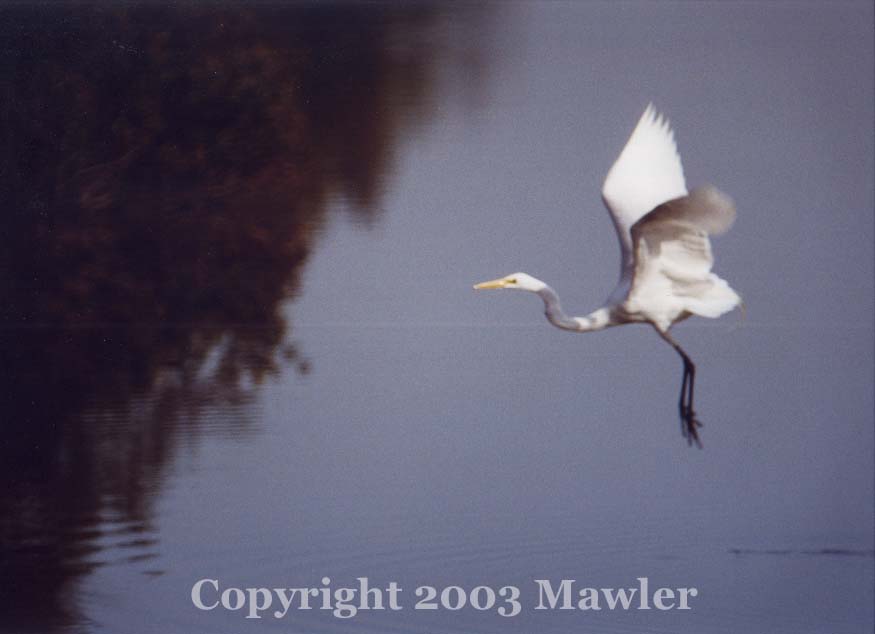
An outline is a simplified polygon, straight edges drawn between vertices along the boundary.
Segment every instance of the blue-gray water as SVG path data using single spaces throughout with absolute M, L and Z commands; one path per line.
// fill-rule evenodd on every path
M 395 7 L 96 11 L 20 8 L 2 13 L 20 71 L 8 83 L 4 122 L 14 150 L 2 158 L 12 202 L 4 210 L 3 406 L 0 625 L 2 632 L 410 632 L 529 632 L 864 633 L 873 628 L 873 160 L 873 11 L 869 3 L 580 3 L 503 4 L 404 11 Z M 689 185 L 712 182 L 735 198 L 739 219 L 729 233 L 714 240 L 716 271 L 743 295 L 748 314 L 686 321 L 673 331 L 698 364 L 697 400 L 704 450 L 686 447 L 676 418 L 680 360 L 649 328 L 632 326 L 584 336 L 560 332 L 545 323 L 537 297 L 473 291 L 470 284 L 522 269 L 552 283 L 575 315 L 595 308 L 616 282 L 618 247 L 599 195 L 601 182 L 648 100 L 672 119 Z M 397 581 L 404 610 L 364 611 L 347 620 L 317 609 L 247 620 L 245 610 L 197 610 L 191 600 L 192 585 L 204 577 L 237 588 L 352 586 L 364 575 L 374 587 Z M 536 579 L 575 579 L 578 587 L 636 587 L 641 576 L 653 587 L 696 587 L 690 610 L 537 610 Z M 418 585 L 519 587 L 521 614 L 507 619 L 490 610 L 414 610 Z

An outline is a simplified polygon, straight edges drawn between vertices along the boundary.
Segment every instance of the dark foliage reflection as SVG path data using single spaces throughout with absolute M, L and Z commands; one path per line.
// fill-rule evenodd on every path
M 2 247 L 0 259 L 0 409 L 4 418 L 0 449 L 0 547 L 0 629 L 42 631 L 68 626 L 76 622 L 75 581 L 93 567 L 112 561 L 107 540 L 153 575 L 148 561 L 156 545 L 149 507 L 180 435 L 194 433 L 206 405 L 244 406 L 260 382 L 286 364 L 308 367 L 292 345 L 279 307 L 298 289 L 301 272 L 333 195 L 352 201 L 356 213 L 371 221 L 383 176 L 400 135 L 425 112 L 435 43 L 427 35 L 437 16 L 427 5 L 414 8 L 170 9 L 161 7 L 70 9 L 48 6 L 5 8 L 0 15 L 5 66 L 2 107 Z

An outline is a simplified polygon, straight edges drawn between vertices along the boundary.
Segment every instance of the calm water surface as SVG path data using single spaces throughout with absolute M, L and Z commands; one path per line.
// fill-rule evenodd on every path
M 871 5 L 851 2 L 821 8 L 807 4 L 527 3 L 456 7 L 214 7 L 202 10 L 14 8 L 0 12 L 10 73 L 5 84 L 0 332 L 3 432 L 0 442 L 0 632 L 338 632 L 662 632 L 863 633 L 873 628 L 873 186 Z M 697 397 L 705 450 L 685 446 L 675 416 L 680 363 L 650 329 L 630 327 L 580 337 L 549 328 L 536 299 L 518 294 L 474 294 L 471 283 L 522 269 L 549 280 L 577 315 L 596 306 L 613 286 L 618 248 L 598 194 L 602 177 L 649 100 L 672 116 L 689 183 L 713 182 L 734 196 L 740 213 L 734 230 L 715 241 L 717 271 L 744 295 L 748 317 L 683 323 L 676 332 L 700 367 Z M 398 583 L 402 611 L 364 611 L 342 620 L 325 610 L 292 610 L 283 618 L 246 619 L 246 610 L 197 610 L 191 601 L 192 584 L 207 577 L 226 587 L 321 587 L 324 576 L 336 587 Z M 537 578 L 599 588 L 635 587 L 646 576 L 652 587 L 697 587 L 690 610 L 538 610 Z M 495 609 L 413 610 L 419 585 L 519 587 L 520 615 L 503 618 Z

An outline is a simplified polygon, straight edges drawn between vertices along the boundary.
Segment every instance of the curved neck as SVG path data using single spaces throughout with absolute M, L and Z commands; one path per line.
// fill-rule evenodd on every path
M 545 314 L 548 320 L 555 326 L 562 329 L 578 332 L 583 332 L 599 330 L 608 326 L 610 321 L 610 313 L 608 307 L 602 307 L 583 317 L 572 317 L 567 315 L 562 308 L 558 295 L 550 286 L 546 285 L 536 293 L 543 299 L 545 307 Z

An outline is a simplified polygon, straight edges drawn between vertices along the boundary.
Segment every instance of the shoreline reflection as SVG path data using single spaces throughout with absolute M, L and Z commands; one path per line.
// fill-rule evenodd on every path
M 245 409 L 261 383 L 290 365 L 305 374 L 309 364 L 296 350 L 280 305 L 299 292 L 301 276 L 334 196 L 346 198 L 365 225 L 375 222 L 382 185 L 400 139 L 427 116 L 438 38 L 428 36 L 440 15 L 429 3 L 412 7 L 369 6 L 236 9 L 220 5 L 203 9 L 148 6 L 123 8 L 34 6 L 3 9 L 4 53 L 11 61 L 1 119 L 6 141 L 0 173 L 7 197 L 1 225 L 7 247 L 0 255 L 0 378 L 4 431 L 0 445 L 0 469 L 5 485 L 0 493 L 0 631 L 53 631 L 76 627 L 82 619 L 75 601 L 76 582 L 95 568 L 121 559 L 151 576 L 159 543 L 153 505 L 181 437 L 197 433 L 198 419 L 209 406 L 232 408 L 235 426 L 244 431 L 250 423 Z

